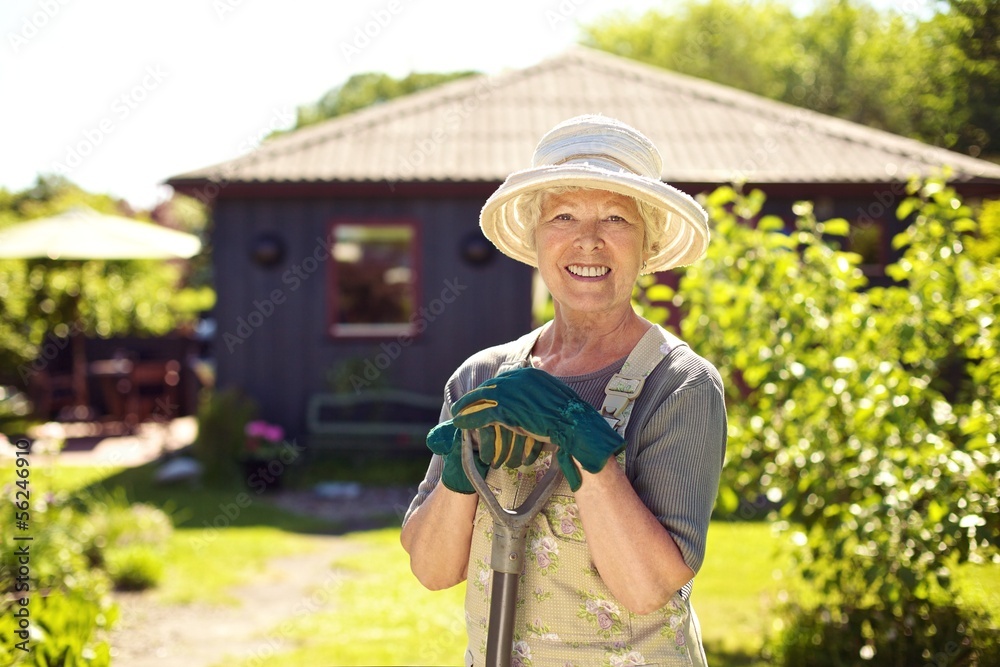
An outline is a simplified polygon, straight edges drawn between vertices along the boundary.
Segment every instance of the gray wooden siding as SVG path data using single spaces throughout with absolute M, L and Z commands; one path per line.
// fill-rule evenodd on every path
M 293 435 L 303 434 L 306 402 L 311 393 L 328 390 L 327 372 L 345 359 L 370 360 L 392 387 L 438 395 L 451 372 L 474 351 L 515 338 L 530 329 L 530 268 L 497 253 L 492 262 L 482 267 L 471 266 L 460 257 L 461 238 L 478 227 L 479 200 L 335 200 L 291 199 L 273 200 L 219 200 L 214 215 L 213 256 L 218 299 L 216 309 L 218 329 L 214 345 L 220 387 L 239 386 L 259 403 L 261 417 L 282 424 Z M 461 288 L 443 309 L 383 370 L 396 339 L 349 340 L 332 338 L 327 331 L 328 266 L 324 261 L 304 281 L 290 272 L 294 262 L 301 266 L 327 236 L 330 222 L 335 219 L 379 220 L 391 218 L 411 218 L 419 224 L 422 247 L 419 304 L 427 308 L 452 284 Z M 284 260 L 265 269 L 251 262 L 250 251 L 255 238 L 268 231 L 285 241 Z M 276 292 L 285 302 L 268 306 Z

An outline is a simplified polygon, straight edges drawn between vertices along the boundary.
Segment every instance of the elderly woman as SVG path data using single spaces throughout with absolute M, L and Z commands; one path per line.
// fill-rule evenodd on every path
M 638 275 L 689 264 L 703 255 L 709 236 L 706 213 L 693 199 L 661 181 L 661 157 L 651 142 L 633 127 L 602 116 L 582 116 L 560 123 L 543 137 L 535 151 L 532 168 L 512 174 L 484 205 L 479 222 L 485 235 L 506 255 L 537 268 L 554 299 L 555 319 L 518 340 L 476 353 L 457 369 L 446 385 L 441 424 L 427 437 L 434 456 L 406 516 L 401 537 L 415 575 L 429 589 L 443 589 L 467 580 L 466 616 L 469 639 L 466 664 L 484 665 L 489 610 L 491 521 L 461 466 L 461 431 L 473 431 L 479 446 L 479 470 L 504 507 L 516 507 L 549 467 L 558 464 L 565 477 L 529 529 L 511 650 L 522 665 L 705 665 L 697 619 L 689 602 L 693 579 L 704 559 L 707 531 L 725 454 L 726 420 L 722 383 L 717 370 L 676 337 L 636 314 L 629 300 Z M 542 439 L 556 443 L 557 450 L 538 452 Z

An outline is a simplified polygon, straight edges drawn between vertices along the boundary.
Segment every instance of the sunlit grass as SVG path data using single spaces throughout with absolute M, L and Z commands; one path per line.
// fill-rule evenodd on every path
M 461 665 L 465 649 L 464 584 L 445 591 L 431 592 L 423 588 L 410 573 L 406 556 L 399 543 L 399 529 L 384 529 L 353 534 L 345 538 L 359 548 L 356 552 L 338 559 L 334 565 L 346 575 L 336 590 L 329 611 L 300 616 L 268 633 L 299 645 L 296 650 L 269 658 L 270 667 L 301 667 L 305 665 Z
M 352 549 L 331 564 L 331 571 L 343 573 L 322 611 L 306 610 L 282 621 L 266 633 L 294 649 L 268 658 L 267 665 L 305 667 L 316 665 L 461 665 L 465 647 L 464 584 L 442 592 L 426 592 L 410 573 L 407 558 L 399 544 L 399 528 L 352 533 L 343 538 Z M 152 483 L 152 470 L 147 467 L 130 470 L 41 466 L 32 471 L 35 491 L 122 487 L 131 499 L 169 508 L 178 523 L 165 554 L 167 572 L 159 588 L 150 594 L 165 602 L 231 603 L 230 589 L 258 578 L 271 558 L 305 552 L 316 547 L 307 535 L 330 527 L 325 523 L 289 514 L 252 494 L 235 515 L 233 504 L 243 488 L 216 490 L 185 487 L 160 487 Z M 713 667 L 762 667 L 768 663 L 759 654 L 772 628 L 779 592 L 792 582 L 787 578 L 790 559 L 786 536 L 776 536 L 768 523 L 712 522 L 709 534 L 708 557 L 696 580 L 692 602 L 700 618 L 708 658 Z M 956 569 L 955 582 L 966 604 L 988 610 L 1000 619 L 1000 564 L 965 565 Z
M 57 491 L 72 493 L 85 488 L 106 478 L 120 473 L 124 468 L 103 466 L 67 466 L 53 462 L 52 458 L 32 455 L 29 459 L 30 474 L 28 478 L 31 492 L 40 496 L 45 493 Z M 3 476 L 0 486 L 7 482 L 14 482 L 14 461 L 4 461 L 0 466 L 0 472 Z
M 299 646 L 294 650 L 268 659 L 268 664 L 279 666 L 326 665 L 404 665 L 415 664 L 460 665 L 465 650 L 463 611 L 464 585 L 440 592 L 428 592 L 419 585 L 409 571 L 407 559 L 398 542 L 398 528 L 352 534 L 348 538 L 358 550 L 335 561 L 335 567 L 348 574 L 335 592 L 331 610 L 302 616 L 268 633 Z M 709 663 L 716 667 L 763 667 L 769 663 L 760 653 L 770 631 L 780 590 L 789 588 L 789 550 L 785 536 L 775 535 L 768 524 L 713 522 L 709 536 L 709 557 L 697 578 L 692 600 L 701 622 Z M 995 584 L 1000 580 L 1000 565 L 964 566 L 958 578 L 963 592 L 974 590 L 1000 614 L 1000 591 Z
M 163 581 L 156 592 L 158 599 L 171 603 L 186 603 L 190 602 L 231 604 L 237 600 L 228 592 L 234 587 L 251 581 L 262 572 L 270 559 L 286 555 L 306 553 L 315 548 L 315 544 L 306 537 L 271 527 L 240 527 L 215 531 L 203 529 L 181 529 L 174 532 L 165 555 L 167 567 Z
M 297 649 L 268 659 L 272 666 L 330 665 L 408 665 L 412 664 L 461 665 L 465 648 L 464 605 L 465 584 L 442 592 L 428 592 L 420 586 L 410 572 L 406 556 L 399 545 L 398 528 L 352 534 L 348 539 L 360 548 L 354 553 L 336 560 L 335 567 L 349 574 L 338 588 L 330 611 L 303 616 L 270 633 L 298 645 Z M 714 552 L 698 577 L 693 602 L 701 618 L 704 637 L 711 664 L 723 666 L 766 664 L 757 660 L 769 618 L 767 612 L 780 583 L 772 579 L 772 571 L 787 566 L 787 557 L 780 548 L 781 543 L 766 524 L 713 523 L 710 535 L 710 547 Z
M 99 493 L 111 490 L 123 491 L 131 501 L 151 504 L 167 511 L 176 526 L 163 556 L 166 568 L 162 583 L 152 594 L 164 602 L 184 603 L 196 601 L 210 604 L 235 602 L 228 589 L 252 581 L 272 558 L 309 551 L 315 544 L 302 534 L 320 532 L 332 528 L 329 523 L 291 514 L 270 504 L 263 498 L 244 488 L 212 489 L 181 485 L 165 486 L 156 484 L 153 479 L 155 467 L 150 465 L 131 469 L 90 466 L 67 466 L 49 463 L 34 464 L 31 479 L 32 493 L 37 497 L 56 490 L 73 494 Z
M 789 555 L 785 539 L 774 535 L 767 523 L 737 523 L 716 521 L 711 524 L 708 536 L 708 551 L 704 565 L 695 580 L 691 601 L 700 621 L 707 656 L 711 665 L 765 665 L 757 660 L 771 624 L 771 609 L 782 586 L 779 579 L 788 575 Z

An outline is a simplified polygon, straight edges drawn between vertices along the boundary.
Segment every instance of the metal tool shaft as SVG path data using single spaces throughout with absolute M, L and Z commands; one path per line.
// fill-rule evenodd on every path
M 512 649 L 519 579 L 520 574 L 494 571 L 492 581 L 489 624 L 486 651 L 486 664 L 490 666 L 510 667 L 512 659 Z
M 529 525 L 551 496 L 563 474 L 557 465 L 552 465 L 521 505 L 511 511 L 502 507 L 476 466 L 474 447 L 470 431 L 464 431 L 463 436 L 462 462 L 465 473 L 493 518 L 494 526 L 491 555 L 491 568 L 494 572 L 491 593 L 489 628 L 487 640 L 487 667 L 510 667 L 519 576 L 523 570 L 526 547 L 526 536 Z

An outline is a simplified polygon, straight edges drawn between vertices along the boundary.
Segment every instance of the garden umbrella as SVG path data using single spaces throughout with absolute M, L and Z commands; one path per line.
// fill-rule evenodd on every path
M 196 236 L 149 223 L 119 216 L 103 214 L 86 207 L 79 207 L 55 216 L 27 221 L 0 230 L 0 258 L 15 259 L 39 258 L 89 260 L 190 258 L 200 251 L 201 243 Z
M 0 259 L 110 260 L 191 258 L 201 250 L 201 241 L 194 235 L 125 217 L 100 213 L 87 207 L 79 207 L 54 216 L 32 220 L 0 229 Z M 77 332 L 73 332 L 73 386 L 78 405 L 86 405 L 86 364 L 82 336 Z

